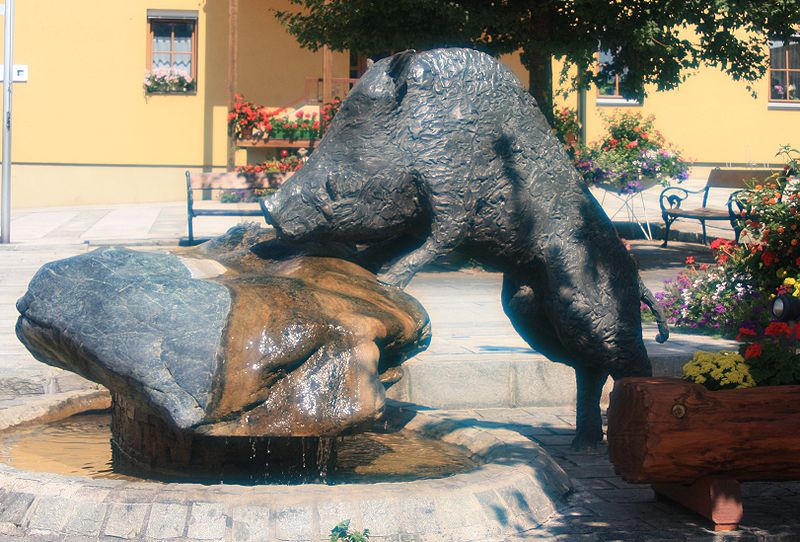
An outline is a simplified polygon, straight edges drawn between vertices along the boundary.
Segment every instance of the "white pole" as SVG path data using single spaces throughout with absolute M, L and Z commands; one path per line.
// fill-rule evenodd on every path
M 13 28 L 14 0 L 5 0 L 4 35 L 3 101 L 2 130 L 3 137 L 2 152 L 2 203 L 0 223 L 0 243 L 5 244 L 10 243 L 11 183 L 11 113 L 13 70 Z

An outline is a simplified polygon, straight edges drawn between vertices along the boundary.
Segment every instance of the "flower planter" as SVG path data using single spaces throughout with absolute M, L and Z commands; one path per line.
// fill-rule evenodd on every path
M 241 148 L 287 148 L 304 148 L 308 149 L 313 148 L 320 141 L 315 139 L 300 139 L 296 140 L 282 139 L 278 139 L 271 137 L 268 139 L 238 139 L 236 145 Z
M 615 383 L 608 412 L 609 457 L 619 475 L 630 483 L 651 483 L 656 492 L 679 502 L 711 519 L 718 530 L 735 529 L 741 517 L 742 505 L 739 481 L 769 481 L 800 480 L 800 434 L 795 430 L 800 424 L 800 386 L 761 387 L 711 392 L 702 386 L 674 378 L 626 378 Z
M 624 192 L 622 187 L 618 183 L 604 182 L 599 182 L 594 185 L 598 187 L 610 191 L 622 194 L 633 193 L 637 193 L 646 190 L 655 186 L 661 184 L 657 178 L 651 177 L 644 177 L 639 179 L 640 188 L 632 192 Z

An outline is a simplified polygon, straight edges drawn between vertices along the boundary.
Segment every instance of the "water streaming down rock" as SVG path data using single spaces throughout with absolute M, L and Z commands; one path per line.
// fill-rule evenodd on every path
M 73 371 L 110 388 L 113 399 L 112 435 L 118 461 L 138 468 L 177 471 L 186 468 L 250 470 L 262 454 L 271 470 L 283 474 L 325 471 L 334 454 L 331 437 L 370 426 L 381 415 L 385 401 L 383 380 L 397 379 L 393 368 L 428 345 L 430 339 L 429 320 L 422 306 L 402 291 L 379 283 L 373 274 L 351 262 L 287 248 L 273 241 L 271 232 L 246 225 L 202 246 L 175 254 L 152 253 L 110 248 L 47 264 L 33 278 L 25 295 L 18 303 L 17 336 L 40 361 Z

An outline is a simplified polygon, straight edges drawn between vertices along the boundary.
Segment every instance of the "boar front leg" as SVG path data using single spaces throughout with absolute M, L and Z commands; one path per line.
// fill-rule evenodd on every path
M 468 210 L 450 201 L 446 201 L 435 205 L 431 205 L 432 215 L 429 236 L 421 246 L 401 258 L 391 265 L 389 269 L 379 275 L 379 281 L 402 288 L 408 284 L 416 273 L 425 265 L 434 261 L 437 257 L 449 253 L 460 245 L 467 231 L 467 222 Z

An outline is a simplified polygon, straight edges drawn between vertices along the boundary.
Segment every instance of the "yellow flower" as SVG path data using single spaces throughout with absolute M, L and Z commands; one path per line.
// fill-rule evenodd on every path
M 785 278 L 783 283 L 786 285 L 790 285 L 788 286 L 794 285 L 797 283 L 796 279 L 791 277 L 786 277 L 788 278 Z
M 722 351 L 718 352 L 696 352 L 691 360 L 683 366 L 683 379 L 700 384 L 708 384 L 709 389 L 743 388 L 755 386 L 755 382 L 750 373 L 749 367 L 737 352 L 729 351 Z

